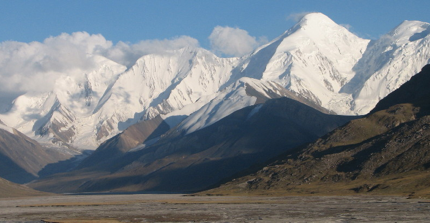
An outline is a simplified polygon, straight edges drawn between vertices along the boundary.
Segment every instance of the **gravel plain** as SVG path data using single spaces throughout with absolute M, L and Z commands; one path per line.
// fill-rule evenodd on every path
M 125 194 L 121 195 L 71 195 L 4 199 L 0 199 L 0 222 L 430 222 L 430 200 L 416 199 L 409 199 L 405 197 L 389 196 L 296 196 L 276 197 L 254 196 L 190 196 L 179 194 Z

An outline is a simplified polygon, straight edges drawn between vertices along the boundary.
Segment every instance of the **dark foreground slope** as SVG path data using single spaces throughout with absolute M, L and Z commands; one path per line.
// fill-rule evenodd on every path
M 312 141 L 350 120 L 356 117 L 350 117 L 330 115 L 290 98 L 280 98 L 267 101 L 263 104 L 247 107 L 232 114 L 212 125 L 188 135 L 183 135 L 174 129 L 163 135 L 156 144 L 144 148 L 122 151 L 115 149 L 117 156 L 104 159 L 93 157 L 88 159 L 99 160 L 93 163 L 87 161 L 77 170 L 45 178 L 31 184 L 31 187 L 44 191 L 67 192 L 125 191 L 159 191 L 182 192 L 202 190 L 218 182 L 222 179 L 248 168 L 255 164 L 261 163 L 290 149 Z M 102 150 L 107 152 L 109 147 Z
M 397 90 L 383 99 L 370 114 L 363 118 L 352 121 L 346 125 L 339 128 L 305 147 L 299 148 L 278 157 L 277 161 L 266 166 L 255 173 L 229 182 L 209 193 L 298 193 L 302 194 L 317 193 L 329 194 L 350 193 L 373 193 L 406 194 L 424 196 L 430 196 L 430 72 L 430 68 L 428 64 L 423 70 Z
M 0 128 L 0 177 L 16 183 L 25 183 L 35 179 L 38 177 L 38 172 L 44 168 L 47 164 L 56 162 L 60 160 L 68 158 L 68 157 L 53 150 L 48 150 L 42 147 L 40 144 L 14 129 L 10 132 Z

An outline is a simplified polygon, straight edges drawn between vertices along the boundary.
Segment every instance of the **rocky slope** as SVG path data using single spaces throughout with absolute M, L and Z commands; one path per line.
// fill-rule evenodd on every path
M 430 105 L 430 91 L 428 87 L 430 83 L 430 65 L 425 67 L 408 82 L 379 102 L 375 109 L 366 117 L 352 121 L 346 125 L 337 129 L 305 147 L 298 148 L 279 157 L 273 162 L 255 173 L 232 181 L 211 192 L 214 193 L 239 193 L 243 192 L 270 193 L 316 193 L 331 194 L 363 192 L 401 194 L 420 196 L 430 196 L 429 184 L 430 176 L 429 170 L 430 166 Z

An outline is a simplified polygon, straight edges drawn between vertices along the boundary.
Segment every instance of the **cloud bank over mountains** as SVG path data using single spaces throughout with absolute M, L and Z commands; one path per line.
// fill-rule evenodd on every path
M 230 56 L 243 56 L 250 53 L 259 46 L 267 42 L 267 40 L 264 36 L 257 39 L 254 37 L 249 35 L 247 31 L 239 28 L 226 27 L 216 26 L 209 37 L 211 45 L 213 51 L 218 54 L 222 54 Z
M 58 36 L 45 39 L 44 42 L 35 42 L 27 43 L 8 41 L 0 44 L 0 87 L 3 92 L 15 93 L 26 92 L 37 92 L 51 88 L 59 75 L 64 75 L 64 73 L 74 73 L 71 71 L 90 71 L 94 66 L 94 55 L 101 49 L 108 49 L 112 47 L 112 43 L 108 41 L 101 35 L 93 35 L 83 32 L 78 32 L 71 34 L 62 34 Z
M 101 34 L 90 34 L 86 32 L 75 32 L 71 34 L 65 33 L 58 36 L 48 37 L 42 42 L 33 42 L 27 43 L 12 41 L 0 42 L 0 101 L 12 99 L 23 93 L 36 93 L 52 89 L 57 79 L 62 75 L 67 75 L 76 78 L 80 78 L 95 69 L 95 57 L 102 56 L 130 68 L 138 58 L 148 54 L 165 54 L 172 50 L 188 47 L 199 47 L 198 40 L 188 36 L 180 36 L 169 39 L 144 40 L 136 43 L 119 42 L 115 44 L 108 40 Z M 257 47 L 266 42 L 264 38 L 257 39 L 249 35 L 247 31 L 237 28 L 216 26 L 209 38 L 214 52 L 221 56 L 242 56 L 253 51 Z
M 133 65 L 137 59 L 145 55 L 150 54 L 163 54 L 168 53 L 168 51 L 182 48 L 187 47 L 199 47 L 199 43 L 198 40 L 188 36 L 181 36 L 170 39 L 158 40 L 144 40 L 139 42 L 135 44 L 131 44 L 119 41 L 116 45 L 106 48 L 102 49 L 96 54 L 100 54 L 116 62 L 129 67 Z

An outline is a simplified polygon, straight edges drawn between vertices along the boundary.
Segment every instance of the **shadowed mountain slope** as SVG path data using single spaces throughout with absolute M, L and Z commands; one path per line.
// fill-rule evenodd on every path
M 159 116 L 157 117 L 137 123 L 133 125 L 128 128 L 123 132 L 101 144 L 98 149 L 81 163 L 78 168 L 88 167 L 93 165 L 111 161 L 111 159 L 115 159 L 122 154 L 127 152 L 131 149 L 136 147 L 147 141 L 153 139 L 153 140 L 165 133 L 170 129 L 169 125 Z
M 14 129 L 2 125 L 0 132 L 0 177 L 7 179 L 16 183 L 25 183 L 35 179 L 38 177 L 38 172 L 49 163 L 53 163 L 68 157 L 55 151 L 45 149 L 40 144 Z
M 430 91 L 428 87 L 430 83 L 430 65 L 427 65 L 408 82 L 382 100 L 371 113 L 360 119 L 354 120 L 306 146 L 292 150 L 280 156 L 273 162 L 254 173 L 227 183 L 208 193 L 308 193 L 332 194 L 364 192 L 413 195 L 418 196 L 430 196 L 430 171 Z
M 70 192 L 115 191 L 156 191 L 185 192 L 202 190 L 224 178 L 248 168 L 254 164 L 264 162 L 271 158 L 299 145 L 310 142 L 339 126 L 356 117 L 338 116 L 326 114 L 316 109 L 325 110 L 315 105 L 314 108 L 289 98 L 270 99 L 262 104 L 247 107 L 233 113 L 210 126 L 186 135 L 176 129 L 171 130 L 161 137 L 159 141 L 151 146 L 125 151 L 113 158 L 106 158 L 107 161 L 95 163 L 74 171 L 45 178 L 31 184 L 31 187 L 45 191 Z

